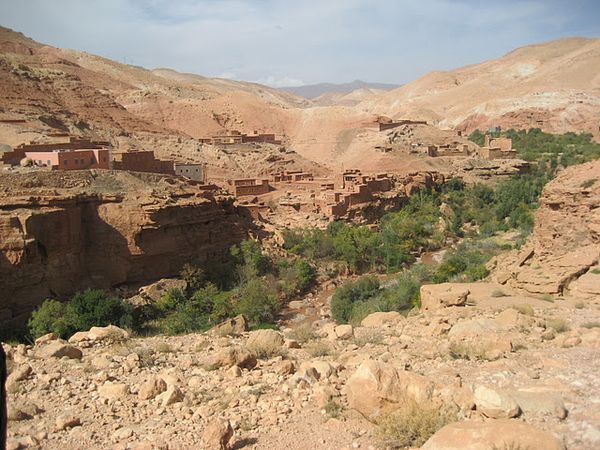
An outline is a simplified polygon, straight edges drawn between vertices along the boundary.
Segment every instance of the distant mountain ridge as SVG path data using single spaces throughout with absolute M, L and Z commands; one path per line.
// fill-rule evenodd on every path
M 401 86 L 396 84 L 376 83 L 377 82 L 372 83 L 359 80 L 355 80 L 348 83 L 342 83 L 338 84 L 334 83 L 322 83 L 293 87 L 282 87 L 281 90 L 309 99 L 313 99 L 322 95 L 331 93 L 346 94 L 359 89 L 367 89 L 390 90 L 400 87 Z

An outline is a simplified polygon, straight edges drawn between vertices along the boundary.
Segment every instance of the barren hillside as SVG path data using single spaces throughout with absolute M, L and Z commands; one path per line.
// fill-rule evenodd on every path
M 243 132 L 271 132 L 283 137 L 285 146 L 303 157 L 336 170 L 342 167 L 360 166 L 370 170 L 430 170 L 432 163 L 403 152 L 382 154 L 375 149 L 388 144 L 388 133 L 378 133 L 368 126 L 379 114 L 397 118 L 426 119 L 432 126 L 424 134 L 434 138 L 440 134 L 435 128 L 471 130 L 497 124 L 519 128 L 539 127 L 552 131 L 588 131 L 599 137 L 600 91 L 600 39 L 566 39 L 518 49 L 499 59 L 447 72 L 434 72 L 393 91 L 381 92 L 368 88 L 343 95 L 326 95 L 312 101 L 257 84 L 210 78 L 163 69 L 150 70 L 122 64 L 82 52 L 45 46 L 7 28 L 0 28 L 0 144 L 16 145 L 57 131 L 110 140 L 121 149 L 152 148 L 160 157 L 188 161 L 206 162 L 217 176 L 262 172 L 261 161 L 272 157 L 273 149 L 263 148 L 251 159 L 201 147 L 197 139 L 209 136 L 219 131 L 237 129 Z M 285 157 L 302 168 L 309 163 L 293 153 Z M 436 169 L 450 169 L 447 162 L 435 161 Z M 443 136 L 424 143 L 440 144 L 448 140 Z
M 377 100 L 367 100 L 360 105 L 365 111 L 384 113 L 397 117 L 409 116 L 429 120 L 441 126 L 447 126 L 470 130 L 496 125 L 520 128 L 539 127 L 549 132 L 587 131 L 599 138 L 600 90 L 600 39 L 568 38 L 517 49 L 500 58 L 446 72 L 432 72 L 413 82 L 383 94 Z

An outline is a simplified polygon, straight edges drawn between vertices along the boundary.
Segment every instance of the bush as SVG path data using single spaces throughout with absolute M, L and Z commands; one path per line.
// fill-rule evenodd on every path
M 379 290 L 380 284 L 378 279 L 373 276 L 366 276 L 354 281 L 350 281 L 345 283 L 335 291 L 331 301 L 331 310 L 332 316 L 337 323 L 348 323 L 352 316 L 352 311 L 355 303 L 360 302 L 365 302 L 374 296 Z
M 272 322 L 274 321 L 282 306 L 272 279 L 263 279 L 254 277 L 247 281 L 239 290 L 237 294 L 237 300 L 234 306 L 236 314 L 244 314 L 250 322 L 258 323 L 259 322 Z
M 61 303 L 55 300 L 46 300 L 37 311 L 33 312 L 28 324 L 29 331 L 35 338 L 50 332 L 54 332 L 62 338 L 66 338 L 78 331 L 86 331 L 95 326 L 117 325 L 123 327 L 131 327 L 132 323 L 131 307 L 119 299 L 108 295 L 105 291 L 88 289 L 75 295 L 68 303 Z
M 36 338 L 48 333 L 53 332 L 64 338 L 72 334 L 70 326 L 66 319 L 67 304 L 47 298 L 37 310 L 33 312 L 28 322 L 28 328 L 32 336 Z
M 405 399 L 399 403 L 401 407 L 379 421 L 377 434 L 383 446 L 387 448 L 395 448 L 418 447 L 422 446 L 427 440 L 441 428 L 457 419 L 455 414 L 433 405 L 426 405 L 418 403 L 411 399 Z

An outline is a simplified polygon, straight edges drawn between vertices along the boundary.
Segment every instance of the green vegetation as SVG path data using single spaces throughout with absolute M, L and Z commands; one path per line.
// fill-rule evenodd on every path
M 33 312 L 28 324 L 29 330 L 33 337 L 38 337 L 47 333 L 53 332 L 63 338 L 67 338 L 77 331 L 89 330 L 92 326 L 106 326 L 111 324 L 129 328 L 132 324 L 131 307 L 119 299 L 111 296 L 100 290 L 89 289 L 75 295 L 69 302 L 64 303 L 54 300 L 46 300 L 37 311 Z
M 93 326 L 104 326 L 111 324 L 129 328 L 140 333 L 155 333 L 178 334 L 205 330 L 227 318 L 243 313 L 254 328 L 271 327 L 284 302 L 308 291 L 315 284 L 316 270 L 311 264 L 300 258 L 279 260 L 275 263 L 262 253 L 259 245 L 255 241 L 247 240 L 231 248 L 231 260 L 206 272 L 193 264 L 185 264 L 179 276 L 187 282 L 187 290 L 171 290 L 154 304 L 133 309 L 130 305 L 101 291 L 91 290 L 76 294 L 69 302 L 64 303 L 49 298 L 33 313 L 28 325 L 30 335 L 36 337 L 52 331 L 63 337 L 68 337 L 77 331 L 86 330 Z

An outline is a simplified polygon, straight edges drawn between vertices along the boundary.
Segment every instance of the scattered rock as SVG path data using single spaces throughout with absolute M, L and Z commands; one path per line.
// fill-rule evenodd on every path
M 56 431 L 61 431 L 81 425 L 81 421 L 79 417 L 67 415 L 56 418 L 55 427 Z
M 176 403 L 184 401 L 184 396 L 180 389 L 175 386 L 169 385 L 165 391 L 156 397 L 161 403 L 161 406 L 164 407 Z
M 57 334 L 52 332 L 51 332 L 37 338 L 34 343 L 37 346 L 47 343 L 54 340 L 58 340 L 59 338 Z

